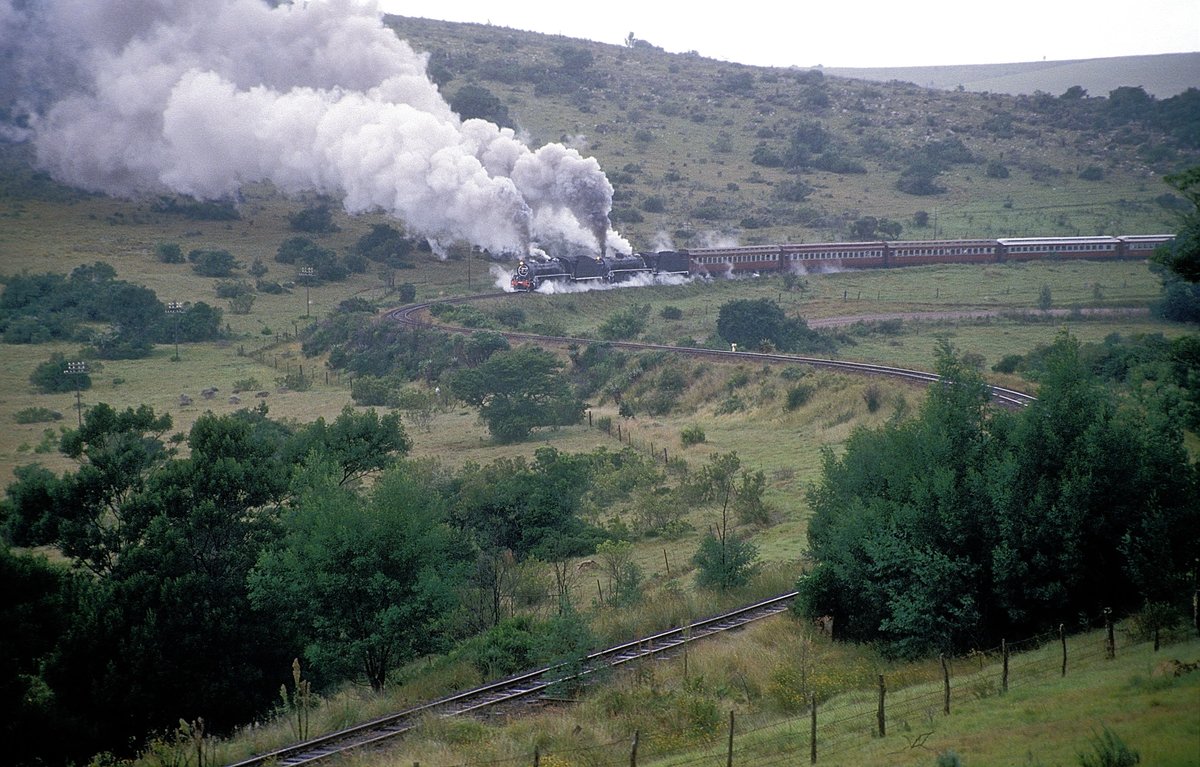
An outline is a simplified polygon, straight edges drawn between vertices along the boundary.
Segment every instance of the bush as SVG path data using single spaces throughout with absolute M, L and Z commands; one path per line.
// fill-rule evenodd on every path
M 872 383 L 865 388 L 862 396 L 867 406 L 869 412 L 873 413 L 877 411 L 882 401 L 882 391 L 877 385 Z
M 55 353 L 46 361 L 37 366 L 29 378 L 30 382 L 40 393 L 61 393 L 77 390 L 86 390 L 91 388 L 92 383 L 88 372 L 73 374 L 67 373 L 68 364 L 64 355 L 60 353 Z
M 61 420 L 64 416 L 59 412 L 43 407 L 28 407 L 14 413 L 14 419 L 16 423 L 23 424 L 41 423 Z
M 333 221 L 331 208 L 327 205 L 319 205 L 288 214 L 287 216 L 290 228 L 294 230 L 312 233 L 326 233 L 339 231 Z
M 680 320 L 683 316 L 682 310 L 677 307 L 671 306 L 666 306 L 661 310 L 660 315 L 663 319 L 670 320 Z
M 386 378 L 370 376 L 362 376 L 354 379 L 351 383 L 351 396 L 355 404 L 362 406 L 388 406 L 395 387 L 393 382 Z
M 193 271 L 200 276 L 213 277 L 227 277 L 240 266 L 233 255 L 225 250 L 207 250 L 199 249 L 190 251 L 187 258 L 193 265 Z
M 180 246 L 174 243 L 161 243 L 155 246 L 156 256 L 161 263 L 183 263 L 185 259 Z
M 702 427 L 698 425 L 691 425 L 683 429 L 681 433 L 681 441 L 683 446 L 686 447 L 706 442 L 706 436 Z
M 799 383 L 788 390 L 786 398 L 785 409 L 791 411 L 803 406 L 810 400 L 815 390 L 814 387 L 806 383 Z
M 1130 749 L 1119 736 L 1106 726 L 1102 724 L 1102 732 L 1091 739 L 1094 754 L 1078 753 L 1079 764 L 1083 767 L 1132 767 L 1140 762 L 1140 756 L 1137 751 Z

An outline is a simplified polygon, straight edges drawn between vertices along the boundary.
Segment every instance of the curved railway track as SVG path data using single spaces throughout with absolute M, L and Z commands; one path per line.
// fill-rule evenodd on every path
M 630 662 L 651 657 L 668 655 L 685 644 L 735 629 L 786 610 L 797 592 L 790 592 L 751 605 L 642 638 L 610 647 L 588 655 L 579 666 L 547 666 L 484 685 L 338 731 L 228 765 L 228 767 L 295 767 L 312 764 L 356 749 L 379 744 L 416 728 L 424 716 L 457 716 L 534 697 L 565 681 L 583 679 L 604 669 L 616 668 Z
M 725 360 L 755 360 L 768 363 L 805 364 L 815 367 L 865 375 L 882 376 L 928 384 L 932 384 L 941 380 L 940 376 L 930 372 L 885 365 L 787 354 L 718 350 L 626 341 L 606 342 L 614 347 L 636 351 L 664 351 L 691 356 Z M 460 304 L 478 300 L 502 298 L 513 294 L 503 293 L 491 293 L 445 299 L 408 305 L 388 312 L 388 316 L 401 323 L 413 326 L 434 327 L 451 332 L 470 333 L 476 329 L 430 322 L 423 315 L 433 304 Z M 543 335 L 510 331 L 499 331 L 506 339 L 556 345 L 597 343 L 595 339 Z M 999 386 L 988 386 L 993 400 L 1005 407 L 1016 408 L 1025 407 L 1037 399 L 1033 395 Z

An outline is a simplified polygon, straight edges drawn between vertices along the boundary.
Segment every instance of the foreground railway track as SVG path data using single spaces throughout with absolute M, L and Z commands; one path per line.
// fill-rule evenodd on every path
M 797 592 L 790 592 L 751 605 L 642 638 L 610 647 L 588 655 L 580 664 L 547 666 L 439 699 L 345 729 L 235 763 L 227 767 L 295 767 L 317 763 L 359 748 L 382 744 L 416 728 L 425 716 L 460 716 L 511 703 L 533 699 L 556 685 L 572 681 L 582 682 L 595 673 L 647 658 L 669 656 L 686 644 L 742 627 L 749 623 L 781 613 L 788 608 Z
M 637 351 L 663 351 L 690 356 L 726 360 L 754 360 L 766 363 L 805 364 L 815 367 L 863 375 L 890 377 L 929 385 L 941 381 L 940 375 L 929 372 L 877 364 L 786 354 L 719 350 L 626 341 L 605 341 L 613 347 Z M 409 305 L 390 311 L 387 315 L 396 321 L 410 326 L 433 327 L 452 332 L 471 333 L 478 329 L 435 323 L 426 318 L 427 310 L 435 304 L 460 304 L 478 300 L 503 298 L 510 295 L 506 293 L 492 293 L 445 299 Z M 556 345 L 597 343 L 596 339 L 545 335 L 508 331 L 496 331 L 510 340 Z M 1025 407 L 1037 399 L 1033 395 L 999 386 L 989 386 L 992 399 L 1000 405 L 1011 408 Z

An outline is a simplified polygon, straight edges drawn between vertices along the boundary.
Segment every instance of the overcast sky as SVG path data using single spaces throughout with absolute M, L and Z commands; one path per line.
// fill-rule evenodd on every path
M 1008 0 L 980 3 L 958 0 L 915 0 L 908 2 L 869 0 L 719 0 L 707 3 L 673 3 L 644 0 L 609 0 L 593 3 L 533 0 L 499 3 L 476 0 L 378 0 L 383 10 L 401 15 L 488 24 L 619 44 L 630 34 L 672 52 L 696 51 L 709 58 L 766 66 L 872 67 L 1001 63 L 1200 51 L 1200 0 Z

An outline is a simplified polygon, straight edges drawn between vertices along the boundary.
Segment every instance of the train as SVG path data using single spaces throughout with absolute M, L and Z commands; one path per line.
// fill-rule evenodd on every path
M 1091 259 L 1106 260 L 1147 258 L 1156 248 L 1174 240 L 1174 234 L 1067 237 L 1034 237 L 983 239 L 803 243 L 705 248 L 596 256 L 584 255 L 521 260 L 511 278 L 511 289 L 531 292 L 547 281 L 583 283 L 594 282 L 621 282 L 641 275 L 726 276 L 775 272 L 826 271 L 850 268 L 888 268 L 945 263 L 993 263 L 1049 259 Z

